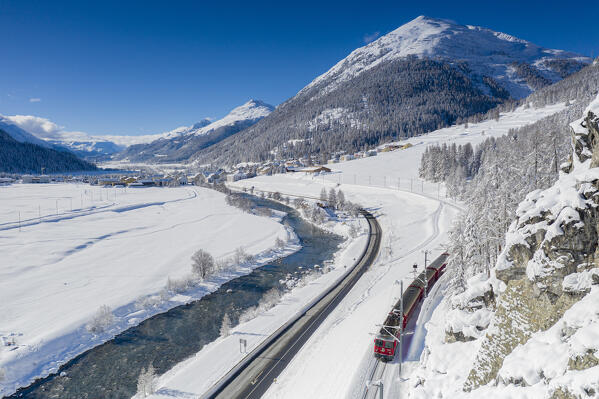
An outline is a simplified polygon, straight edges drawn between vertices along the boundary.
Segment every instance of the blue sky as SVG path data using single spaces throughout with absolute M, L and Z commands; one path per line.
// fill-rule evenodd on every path
M 2 42 L 2 55 L 0 63 L 0 115 L 34 115 L 47 118 L 72 131 L 83 131 L 93 134 L 140 134 L 157 133 L 183 125 L 189 125 L 205 117 L 221 118 L 232 108 L 254 97 L 275 105 L 287 99 L 354 49 L 363 45 L 365 40 L 390 31 L 420 15 L 451 19 L 459 23 L 477 25 L 505 32 L 546 47 L 569 50 L 588 55 L 599 56 L 599 33 L 594 19 L 599 12 L 599 1 L 522 2 L 518 1 L 488 2 L 433 1 L 411 2 L 318 1 L 286 2 L 205 2 L 199 1 L 137 2 L 45 1 L 0 1 L 0 35 Z

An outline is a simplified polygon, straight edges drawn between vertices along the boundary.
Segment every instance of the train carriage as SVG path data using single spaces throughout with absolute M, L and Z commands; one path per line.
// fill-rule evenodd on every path
M 449 255 L 447 253 L 443 253 L 428 266 L 408 287 L 404 292 L 401 299 L 397 302 L 385 320 L 383 325 L 374 340 L 374 356 L 388 362 L 394 358 L 398 341 L 400 336 L 400 324 L 405 329 L 410 318 L 416 309 L 419 302 L 423 297 L 425 292 L 425 286 L 430 287 L 437 281 L 444 271 L 446 266 L 446 261 Z M 403 320 L 401 320 L 401 304 L 403 301 Z

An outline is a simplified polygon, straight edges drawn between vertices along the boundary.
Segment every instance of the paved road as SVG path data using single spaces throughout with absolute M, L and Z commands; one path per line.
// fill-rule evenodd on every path
M 278 376 L 313 333 L 353 287 L 362 275 L 374 262 L 378 254 L 381 242 L 382 231 L 374 216 L 366 211 L 361 211 L 369 223 L 370 233 L 368 245 L 365 251 L 352 270 L 343 280 L 329 290 L 324 296 L 293 323 L 281 331 L 275 332 L 276 337 L 272 343 L 253 354 L 253 359 L 243 368 L 227 375 L 205 397 L 210 398 L 228 399 L 237 398 L 259 398 L 265 393 L 274 380 Z

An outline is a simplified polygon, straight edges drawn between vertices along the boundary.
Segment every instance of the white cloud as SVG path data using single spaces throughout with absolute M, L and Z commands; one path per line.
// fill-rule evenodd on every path
M 368 34 L 364 35 L 363 40 L 366 44 L 370 43 L 375 40 L 380 36 L 380 32 L 378 31 L 371 34 Z
M 6 116 L 4 117 L 16 125 L 42 139 L 56 139 L 61 137 L 63 127 L 58 125 L 51 121 L 45 118 L 29 115 L 16 115 L 12 116 Z
M 41 98 L 30 98 L 29 101 L 30 102 L 32 103 L 41 102 Z

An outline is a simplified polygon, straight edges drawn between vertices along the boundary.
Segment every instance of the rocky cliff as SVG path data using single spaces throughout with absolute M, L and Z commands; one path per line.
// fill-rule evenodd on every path
M 438 316 L 432 323 L 444 322 L 444 344 L 433 349 L 427 348 L 421 362 L 424 366 L 419 376 L 419 384 L 423 386 L 434 381 L 446 385 L 442 397 L 507 397 L 587 398 L 599 396 L 599 254 L 599 97 L 586 108 L 584 116 L 570 125 L 572 134 L 572 152 L 569 162 L 563 165 L 558 181 L 549 189 L 532 191 L 518 207 L 515 220 L 509 228 L 504 249 L 488 276 L 483 274 L 470 280 L 466 291 L 445 302 L 444 317 Z M 441 367 L 443 350 L 445 357 L 455 355 L 454 365 L 462 371 Z M 432 391 L 416 388 L 412 397 L 422 397 L 421 393 Z

